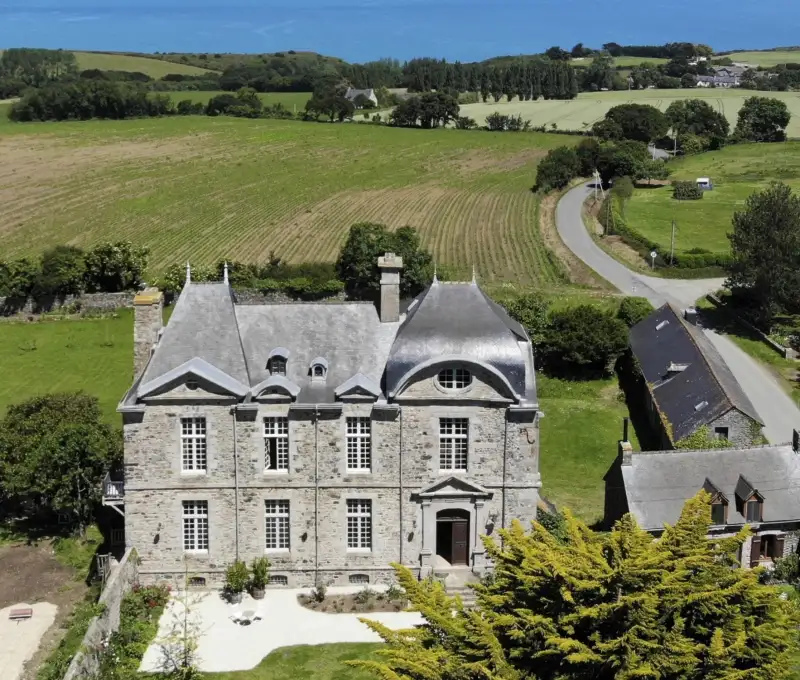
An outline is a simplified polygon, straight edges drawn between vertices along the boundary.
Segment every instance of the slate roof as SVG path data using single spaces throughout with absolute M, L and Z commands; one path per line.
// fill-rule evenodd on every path
M 650 386 L 660 411 L 671 425 L 673 441 L 677 441 L 691 434 L 702 425 L 707 425 L 732 409 L 736 409 L 761 424 L 761 419 L 722 357 L 700 329 L 685 322 L 677 311 L 669 305 L 664 305 L 637 324 L 630 330 L 630 346 L 638 361 L 645 379 Z M 668 367 L 681 364 L 687 365 L 684 371 L 669 373 Z
M 374 89 L 362 89 L 348 88 L 344 96 L 348 99 L 354 99 L 360 95 L 363 95 L 369 99 L 375 96 L 374 93 Z
M 509 317 L 504 309 L 486 296 L 476 283 L 433 282 L 409 307 L 406 318 L 397 333 L 387 366 L 386 387 L 389 396 L 402 387 L 402 379 L 413 368 L 438 358 L 469 359 L 487 364 L 497 370 L 508 382 L 517 397 L 536 404 L 536 393 L 532 355 L 527 334 L 523 328 Z
M 740 83 L 740 79 L 738 76 L 734 77 L 730 76 L 697 76 L 697 82 L 720 84 L 724 84 L 737 85 Z
M 377 308 L 371 303 L 311 303 L 236 305 L 229 284 L 188 283 L 180 294 L 171 317 L 144 372 L 128 392 L 121 407 L 135 407 L 140 398 L 158 392 L 190 374 L 207 380 L 247 402 L 267 388 L 290 395 L 299 404 L 332 404 L 350 391 L 385 400 L 399 385 L 400 379 L 411 369 L 431 360 L 460 359 L 483 363 L 496 371 L 511 387 L 519 402 L 526 407 L 537 403 L 532 349 L 524 329 L 483 293 L 476 283 L 436 283 L 412 302 L 401 321 L 381 323 Z M 286 376 L 271 376 L 267 366 L 272 356 L 286 357 Z M 317 363 L 325 367 L 325 379 L 312 378 L 310 368 Z
M 684 503 L 704 487 L 707 480 L 728 499 L 728 525 L 742 525 L 746 522 L 735 501 L 737 487 L 743 477 L 763 498 L 763 510 L 762 523 L 800 521 L 800 456 L 789 444 L 745 449 L 722 449 L 695 451 L 642 452 L 631 454 L 631 465 L 622 465 L 621 468 L 629 510 L 644 529 L 651 530 L 661 529 L 665 523 L 674 524 L 679 517 Z
M 298 303 L 300 304 L 242 305 L 234 308 L 253 386 L 268 378 L 267 361 L 272 350 L 277 347 L 289 348 L 286 377 L 300 388 L 297 403 L 322 403 L 335 401 L 335 390 L 359 372 L 379 385 L 399 323 L 382 323 L 374 305 L 367 303 Z M 322 357 L 329 366 L 324 382 L 310 380 L 309 371 L 312 361 Z
M 139 384 L 142 386 L 161 377 L 195 358 L 199 358 L 241 383 L 249 386 L 250 382 L 237 325 L 231 288 L 225 283 L 192 283 L 183 289 L 179 296 L 169 322 L 145 371 Z

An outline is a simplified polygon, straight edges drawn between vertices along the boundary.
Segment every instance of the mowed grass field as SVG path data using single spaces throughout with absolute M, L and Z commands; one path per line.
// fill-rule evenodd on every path
M 742 62 L 765 67 L 772 67 L 779 64 L 790 63 L 800 63 L 800 50 L 784 50 L 780 51 L 750 51 L 740 52 L 724 55 L 735 62 Z
M 265 106 L 269 106 L 280 103 L 286 108 L 291 111 L 301 111 L 305 109 L 305 105 L 313 94 L 309 92 L 271 92 L 257 94 Z M 200 102 L 206 104 L 212 97 L 222 94 L 235 94 L 235 93 L 219 91 L 177 91 L 168 93 L 175 102 L 188 99 L 194 102 Z
M 127 239 L 151 249 L 151 275 L 176 262 L 212 263 L 222 257 L 265 262 L 272 250 L 290 262 L 334 260 L 352 224 L 363 221 L 383 222 L 392 227 L 414 226 L 441 265 L 448 266 L 456 276 L 469 277 L 473 263 L 484 283 L 514 283 L 550 287 L 563 281 L 562 270 L 542 241 L 537 223 L 538 199 L 531 191 L 537 164 L 551 147 L 577 142 L 577 138 L 540 134 L 510 135 L 450 130 L 410 130 L 355 124 L 198 117 L 40 124 L 8 124 L 0 128 L 0 204 L 0 234 L 3 258 L 35 255 L 54 244 L 69 243 L 84 246 L 110 239 Z
M 711 89 L 695 88 L 671 90 L 647 90 L 591 93 L 580 93 L 576 99 L 566 101 L 558 100 L 520 101 L 516 99 L 511 102 L 502 99 L 497 103 L 491 102 L 465 105 L 461 107 L 461 115 L 473 118 L 480 125 L 484 125 L 486 116 L 496 111 L 506 114 L 520 115 L 536 126 L 556 124 L 559 129 L 576 130 L 585 130 L 604 117 L 609 108 L 625 103 L 639 103 L 651 105 L 663 111 L 676 99 L 702 99 L 707 101 L 716 109 L 724 113 L 733 128 L 736 124 L 738 112 L 746 98 L 765 95 L 786 101 L 793 116 L 787 132 L 790 137 L 800 137 L 800 93 L 788 92 L 776 92 L 762 93 L 748 90 L 715 88 Z
M 703 199 L 696 201 L 678 201 L 672 198 L 672 187 L 668 186 L 636 189 L 626 208 L 626 218 L 631 227 L 657 242 L 669 246 L 672 220 L 676 220 L 676 252 L 685 251 L 694 248 L 702 248 L 714 252 L 726 252 L 730 249 L 726 234 L 732 229 L 732 218 L 735 211 L 743 209 L 746 199 L 753 193 L 766 187 L 772 180 L 780 180 L 792 186 L 796 191 L 800 190 L 800 142 L 770 144 L 746 144 L 729 146 L 719 151 L 689 157 L 671 162 L 672 180 L 694 180 L 700 177 L 710 177 L 715 189 L 705 192 Z

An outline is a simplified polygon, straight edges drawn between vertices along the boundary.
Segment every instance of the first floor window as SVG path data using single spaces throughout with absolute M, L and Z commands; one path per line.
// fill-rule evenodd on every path
M 209 547 L 208 501 L 183 501 L 183 543 L 185 551 L 190 552 L 207 551 Z
M 721 525 L 726 524 L 726 505 L 720 502 L 714 502 L 711 506 L 711 518 L 712 524 L 717 525 Z
M 206 418 L 202 417 L 181 418 L 181 439 L 182 461 L 182 472 L 206 472 L 207 466 Z
M 761 501 L 755 500 L 749 500 L 746 504 L 746 521 L 751 522 L 757 522 L 761 521 Z
M 265 453 L 265 469 L 272 471 L 284 471 L 288 472 L 289 464 L 289 442 L 288 417 L 266 417 L 264 421 Z
M 290 546 L 289 538 L 290 517 L 289 504 L 289 500 L 265 500 L 266 550 L 288 550 Z
M 729 428 L 725 427 L 715 427 L 715 439 L 720 440 L 729 440 Z
M 439 440 L 440 470 L 467 470 L 468 437 L 468 418 L 441 418 L 439 422 Z
M 368 499 L 347 499 L 347 545 L 348 549 L 371 549 L 372 545 L 372 501 Z
M 346 419 L 347 437 L 347 470 L 368 471 L 371 469 L 371 422 L 369 417 L 349 417 Z

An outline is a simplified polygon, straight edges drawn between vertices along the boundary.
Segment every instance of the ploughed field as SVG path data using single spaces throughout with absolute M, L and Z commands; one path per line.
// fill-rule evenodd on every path
M 748 196 L 767 187 L 771 181 L 780 180 L 800 192 L 800 142 L 770 144 L 745 144 L 729 146 L 719 151 L 692 156 L 670 162 L 671 180 L 695 180 L 700 177 L 710 177 L 715 189 L 706 192 L 700 201 L 678 201 L 672 198 L 672 186 L 647 187 L 636 189 L 625 209 L 625 218 L 629 227 L 662 245 L 662 250 L 667 253 L 670 243 L 672 219 L 676 222 L 676 253 L 698 248 L 717 253 L 730 251 L 727 235 L 731 230 L 733 213 L 743 209 Z
M 658 89 L 610 92 L 580 93 L 576 99 L 570 100 L 507 101 L 503 98 L 497 103 L 492 102 L 462 105 L 460 115 L 472 117 L 480 125 L 484 125 L 486 116 L 496 111 L 504 114 L 520 115 L 536 126 L 546 125 L 549 129 L 554 123 L 561 130 L 587 130 L 596 122 L 602 119 L 611 107 L 626 103 L 640 103 L 654 106 L 664 112 L 674 100 L 687 99 L 703 99 L 725 114 L 733 128 L 736 124 L 738 112 L 746 98 L 754 96 L 766 96 L 784 100 L 793 115 L 787 132 L 790 137 L 800 137 L 800 93 L 790 92 L 761 92 L 739 89 L 711 88 L 694 88 L 690 89 L 662 90 Z
M 551 147 L 577 142 L 577 138 L 540 134 L 498 134 L 476 131 L 395 129 L 354 123 L 334 124 L 196 116 L 142 120 L 0 125 L 0 237 L 3 243 L 0 259 L 36 255 L 46 247 L 66 243 L 88 246 L 101 241 L 125 239 L 151 248 L 150 276 L 177 262 L 211 263 L 223 257 L 246 261 L 265 261 L 273 251 L 290 262 L 334 260 L 351 225 L 364 220 L 417 228 L 439 263 L 456 276 L 470 276 L 473 263 L 484 282 L 551 285 L 564 281 L 563 271 L 544 244 L 537 226 L 538 199 L 531 191 L 538 162 Z

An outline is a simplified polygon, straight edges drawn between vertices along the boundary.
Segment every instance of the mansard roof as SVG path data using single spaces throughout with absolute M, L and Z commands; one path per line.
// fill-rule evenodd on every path
M 415 370 L 438 361 L 469 361 L 489 367 L 498 373 L 520 400 L 536 401 L 532 354 L 528 337 L 524 329 L 509 317 L 505 310 L 487 296 L 474 281 L 470 283 L 440 283 L 435 281 L 410 306 L 392 347 L 387 368 L 386 389 L 389 396 L 395 396 Z

